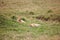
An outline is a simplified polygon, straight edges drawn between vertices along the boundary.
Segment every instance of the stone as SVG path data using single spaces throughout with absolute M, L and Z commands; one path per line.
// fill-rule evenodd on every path
M 25 23 L 25 21 L 21 20 L 20 21 L 20 22 Z
M 39 27 L 41 25 L 39 24 L 33 23 L 29 25 L 32 27 Z

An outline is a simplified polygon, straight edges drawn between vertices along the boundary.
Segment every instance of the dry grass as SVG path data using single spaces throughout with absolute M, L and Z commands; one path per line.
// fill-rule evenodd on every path
M 35 38 L 31 32 L 27 32 L 23 34 L 18 33 L 14 32 L 7 32 L 7 33 L 0 36 L 0 40 L 60 40 L 60 36 L 58 35 L 51 36 L 45 35 L 43 35 L 35 36 Z M 2 38 L 2 36 L 3 36 L 3 37 Z
M 60 21 L 59 23 L 60 20 L 59 16 L 60 18 L 60 0 L 0 0 L 0 16 L 1 14 L 0 19 L 0 40 L 60 40 Z M 26 23 L 21 23 L 17 22 L 15 18 L 13 17 L 16 17 L 17 19 L 18 16 L 24 18 L 22 19 L 26 19 L 26 22 L 25 20 Z M 36 27 L 30 27 L 31 22 L 32 23 L 37 23 L 41 25 L 42 26 Z M 43 17 L 44 15 L 43 20 L 37 20 L 36 17 L 41 16 L 41 19 L 43 14 Z M 44 21 L 44 19 L 48 19 L 49 16 L 51 18 L 48 20 L 49 21 Z M 58 22 L 56 21 L 52 21 L 54 19 L 59 20 Z M 50 19 L 51 19 L 52 19 L 51 21 Z
M 42 0 L 1 0 L 3 1 L 0 0 L 0 9 L 7 9 L 5 10 L 9 9 L 13 10 L 12 9 L 20 11 L 33 11 L 43 13 L 44 13 L 48 10 L 50 9 L 54 11 L 54 13 L 60 13 L 59 9 L 60 11 L 60 5 L 59 7 L 60 3 L 60 0 L 52 0 L 54 1 L 50 0 L 44 0 L 46 1 Z M 43 11 L 44 11 L 45 12 L 43 12 Z

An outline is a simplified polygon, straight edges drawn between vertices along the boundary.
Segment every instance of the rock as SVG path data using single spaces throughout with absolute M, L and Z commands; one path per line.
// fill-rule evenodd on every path
M 32 27 L 37 27 L 41 25 L 39 24 L 37 24 L 33 23 L 29 25 Z
M 24 19 L 23 21 L 20 17 L 18 17 L 17 22 L 21 23 L 25 23 Z
M 20 22 L 25 23 L 25 21 L 21 20 L 20 21 Z

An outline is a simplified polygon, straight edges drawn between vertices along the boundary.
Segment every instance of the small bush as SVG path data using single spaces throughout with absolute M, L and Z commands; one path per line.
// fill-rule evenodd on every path
M 50 17 L 46 17 L 46 16 L 41 15 L 36 17 L 36 18 L 40 20 L 44 20 L 47 21 L 51 18 Z
M 54 12 L 52 10 L 48 10 L 48 13 Z
M 15 16 L 10 17 L 14 20 L 18 19 L 15 17 L 17 16 Z
M 34 15 L 34 12 L 29 12 L 30 15 Z
M 26 21 L 26 19 L 25 18 L 21 18 L 21 20 Z

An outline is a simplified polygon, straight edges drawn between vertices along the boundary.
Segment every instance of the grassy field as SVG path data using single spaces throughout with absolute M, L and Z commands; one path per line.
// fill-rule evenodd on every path
M 43 1 L 45 0 L 17 0 L 19 1 L 15 0 L 17 1 L 11 0 L 1 0 L 0 3 L 0 40 L 60 40 L 60 2 L 59 4 L 60 0 L 49 0 Z M 17 20 L 19 17 L 23 19 L 25 23 L 17 22 Z M 35 27 L 36 26 L 33 27 L 29 24 L 33 24 L 31 23 L 39 24 L 39 26 Z
M 11 13 L 13 12 L 9 13 L 11 12 L 7 13 L 3 12 L 5 13 L 1 13 L 0 16 L 0 40 L 50 40 L 52 39 L 49 37 L 52 37 L 56 35 L 60 35 L 60 22 L 56 20 L 55 21 L 51 20 L 45 21 L 47 20 L 43 20 L 41 19 L 42 20 L 36 19 L 37 15 L 40 16 L 38 14 L 36 15 L 37 14 L 32 15 L 30 11 L 29 13 L 23 12 L 18 12 L 18 14 L 16 13 Z M 25 23 L 20 23 L 16 21 L 17 17 L 17 16 L 22 17 L 24 19 L 25 19 Z M 32 23 L 36 23 L 41 25 L 37 27 L 31 27 L 30 25 Z M 60 16 L 58 15 L 54 16 L 56 15 L 53 15 L 55 19 L 57 16 Z M 45 16 L 47 15 L 42 15 L 46 18 Z M 14 16 L 16 18 L 11 18 Z M 41 38 L 40 36 L 42 36 L 42 39 Z M 48 14 L 47 17 L 48 19 Z M 46 35 L 46 39 L 45 37 Z M 53 38 L 52 40 L 54 40 Z M 26 14 L 25 15 L 25 13 L 26 13 Z M 24 16 L 22 16 L 22 15 L 23 15 Z M 43 39 L 43 38 L 44 38 L 45 39 Z M 58 40 L 58 39 L 57 38 L 57 40 Z

